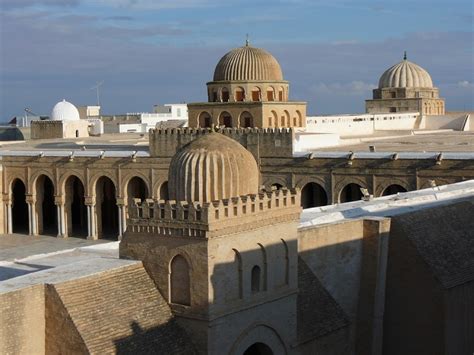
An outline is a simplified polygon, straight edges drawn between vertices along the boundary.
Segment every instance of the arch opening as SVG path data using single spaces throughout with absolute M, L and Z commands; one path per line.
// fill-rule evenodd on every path
M 245 90 L 241 87 L 239 87 L 235 89 L 235 101 L 240 102 L 245 100 Z
M 212 127 L 212 119 L 209 113 L 207 112 L 202 112 L 199 116 L 198 120 L 199 126 L 199 127 L 204 128 L 208 128 Z
M 190 305 L 190 279 L 189 266 L 185 258 L 180 255 L 176 255 L 172 260 L 170 264 L 170 302 L 175 304 Z
M 273 191 L 277 190 L 281 190 L 283 187 L 284 186 L 278 183 L 275 183 L 271 185 L 271 190 Z
M 127 209 L 131 208 L 134 204 L 134 199 L 139 199 L 142 201 L 149 197 L 148 188 L 146 182 L 141 178 L 136 176 L 129 180 L 127 187 Z
M 253 101 L 257 102 L 261 101 L 261 92 L 260 88 L 256 87 L 254 87 L 251 92 L 252 100 Z
M 229 127 L 233 127 L 232 120 L 232 116 L 226 110 L 219 115 L 219 126 Z
M 168 181 L 166 181 L 162 183 L 159 189 L 159 199 L 164 200 L 169 200 L 169 194 Z
M 258 342 L 256 342 L 250 346 L 245 350 L 244 355 L 273 355 L 273 351 L 272 350 L 269 346 L 264 343 Z
M 310 182 L 305 185 L 301 191 L 301 206 L 303 209 L 315 207 L 324 206 L 328 204 L 328 198 L 326 192 L 322 186 L 314 182 Z
M 87 210 L 85 204 L 85 192 L 84 187 L 80 179 L 72 174 L 67 180 L 65 186 L 65 196 L 66 206 L 65 204 L 66 212 L 66 224 L 67 234 L 70 236 L 87 237 Z
M 254 123 L 253 116 L 248 112 L 246 111 L 242 113 L 240 119 L 240 126 L 244 128 L 249 128 L 254 127 Z
M 340 194 L 339 201 L 341 203 L 342 203 L 361 200 L 363 196 L 363 195 L 360 189 L 363 188 L 359 185 L 354 183 L 350 183 L 343 188 Z
M 12 229 L 13 233 L 18 233 L 27 234 L 29 226 L 28 217 L 28 207 L 26 201 L 26 188 L 23 182 L 19 179 L 15 179 L 12 183 Z
M 229 100 L 229 96 L 230 98 L 229 92 L 227 88 L 222 88 L 221 94 L 222 102 L 228 102 Z
M 111 179 L 105 176 L 101 176 L 96 183 L 96 200 L 98 228 L 98 234 L 99 238 L 117 240 L 118 234 L 118 208 L 116 199 L 115 186 Z
M 54 235 L 58 232 L 57 223 L 57 215 L 56 211 L 57 209 L 54 202 L 54 187 L 53 183 L 49 177 L 45 175 L 41 175 L 36 182 L 36 211 L 38 218 L 38 233 L 45 235 Z
M 408 192 L 407 191 L 403 186 L 397 184 L 394 184 L 390 185 L 382 191 L 382 196 L 394 195 L 398 193 Z

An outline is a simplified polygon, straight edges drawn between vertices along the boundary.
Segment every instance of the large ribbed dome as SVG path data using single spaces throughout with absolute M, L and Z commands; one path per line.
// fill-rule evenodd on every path
M 272 55 L 263 49 L 255 48 L 247 45 L 232 50 L 223 56 L 218 63 L 215 69 L 213 81 L 282 81 L 283 77 L 280 65 Z
M 379 88 L 385 88 L 389 87 L 400 88 L 415 87 L 432 88 L 433 86 L 432 80 L 429 73 L 418 65 L 405 59 L 403 61 L 391 67 L 382 74 L 379 81 Z
M 76 107 L 74 105 L 67 101 L 63 99 L 63 100 L 59 102 L 53 107 L 50 119 L 52 120 L 61 121 L 80 120 L 80 116 L 78 111 Z
M 181 148 L 172 159 L 170 166 L 168 183 L 169 189 L 169 196 L 171 200 L 194 202 L 192 201 L 206 202 L 258 193 L 259 170 L 252 154 L 236 141 L 219 133 L 212 132 L 204 135 Z

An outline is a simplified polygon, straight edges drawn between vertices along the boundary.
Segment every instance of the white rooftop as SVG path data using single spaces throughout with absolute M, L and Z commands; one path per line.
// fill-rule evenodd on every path
M 393 195 L 375 198 L 368 201 L 363 200 L 352 202 L 312 208 L 303 210 L 300 221 L 299 228 L 302 228 L 338 222 L 348 219 L 355 219 L 365 217 L 385 217 L 397 215 L 425 208 L 451 203 L 457 200 L 474 199 L 474 180 L 469 180 L 463 182 L 420 190 Z

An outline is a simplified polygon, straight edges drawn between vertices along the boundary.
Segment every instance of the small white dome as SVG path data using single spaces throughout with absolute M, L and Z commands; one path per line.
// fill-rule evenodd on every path
M 75 106 L 69 102 L 63 99 L 63 100 L 57 103 L 53 108 L 50 119 L 53 120 L 59 121 L 63 121 L 80 120 L 79 112 Z
M 382 74 L 379 81 L 379 89 L 390 87 L 397 88 L 418 87 L 429 88 L 433 87 L 432 79 L 427 71 L 418 65 L 405 59 L 403 61 L 391 67 Z

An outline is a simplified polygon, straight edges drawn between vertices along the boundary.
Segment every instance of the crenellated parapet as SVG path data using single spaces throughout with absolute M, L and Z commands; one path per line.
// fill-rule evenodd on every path
M 293 151 L 293 144 L 295 132 L 293 128 L 222 128 L 217 131 L 237 141 L 253 154 L 257 162 L 263 157 L 292 157 Z M 177 151 L 181 147 L 202 135 L 212 132 L 211 128 L 174 128 L 170 129 L 153 129 L 149 131 L 150 152 L 151 156 L 166 158 L 171 158 Z
M 234 230 L 239 231 L 245 230 L 246 226 L 253 229 L 262 226 L 274 223 L 275 220 L 285 220 L 298 219 L 301 212 L 299 190 L 295 189 L 284 189 L 269 192 L 265 191 L 254 195 L 241 196 L 207 203 L 190 202 L 167 200 L 168 201 L 147 199 L 143 201 L 135 198 L 134 204 L 129 209 L 128 232 L 136 233 L 155 234 L 165 236 L 210 238 L 226 233 L 230 233 Z

